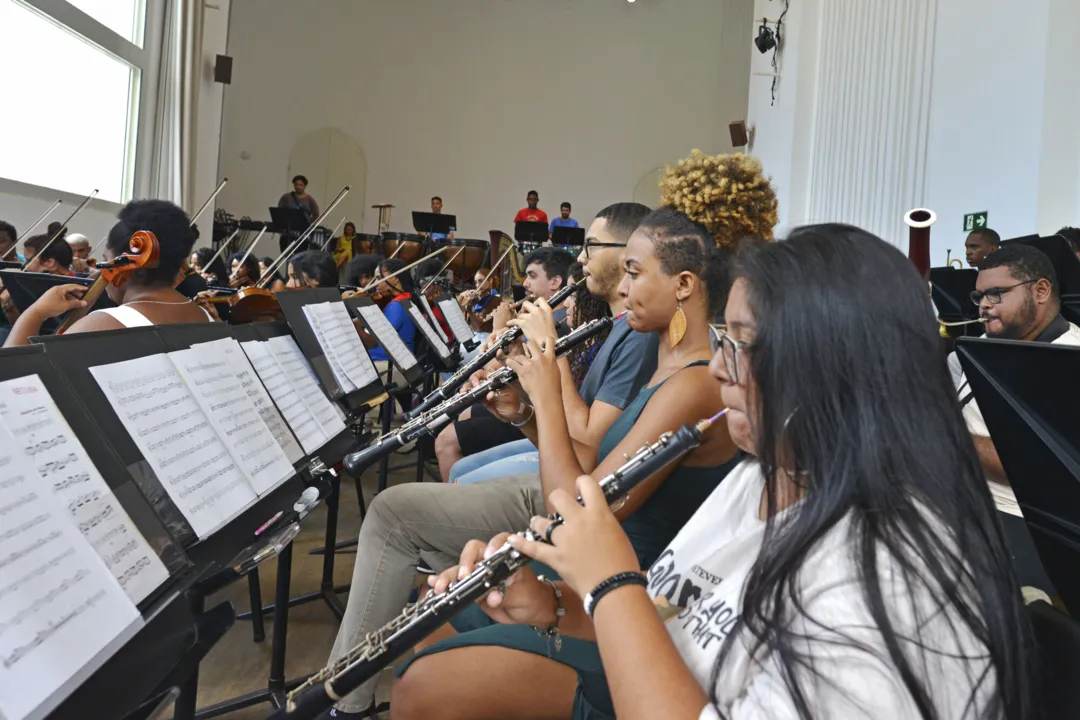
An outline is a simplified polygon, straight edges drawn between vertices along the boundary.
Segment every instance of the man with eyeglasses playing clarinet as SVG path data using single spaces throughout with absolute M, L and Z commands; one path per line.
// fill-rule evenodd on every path
M 1007 243 L 979 263 L 979 274 L 971 298 L 979 307 L 980 317 L 985 320 L 985 337 L 1080 346 L 1080 328 L 1061 316 L 1057 277 L 1049 258 L 1039 250 L 1022 243 Z M 997 507 L 1002 512 L 1008 543 L 1013 554 L 1022 558 L 1015 565 L 1023 585 L 1032 585 L 1047 589 L 1048 582 L 1033 560 L 1037 556 L 1023 521 L 1020 510 L 987 427 L 954 352 L 948 360 L 957 387 L 964 417 Z

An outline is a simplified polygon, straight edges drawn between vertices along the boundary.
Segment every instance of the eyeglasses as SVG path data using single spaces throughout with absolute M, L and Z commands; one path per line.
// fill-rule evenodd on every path
M 594 248 L 609 247 L 625 247 L 626 243 L 619 243 L 597 242 L 586 239 L 584 243 L 584 250 L 586 258 L 588 259 L 590 254 L 589 251 L 590 247 Z
M 979 306 L 984 297 L 993 305 L 1002 303 L 1002 296 L 1009 291 L 1020 286 L 1036 282 L 1039 280 L 1035 279 L 1022 282 L 1003 288 L 991 288 L 984 291 L 971 291 L 970 297 L 975 306 Z
M 740 382 L 740 358 L 752 348 L 752 343 L 735 340 L 724 330 L 717 329 L 717 335 L 719 339 L 720 350 L 724 360 L 726 373 L 736 385 Z

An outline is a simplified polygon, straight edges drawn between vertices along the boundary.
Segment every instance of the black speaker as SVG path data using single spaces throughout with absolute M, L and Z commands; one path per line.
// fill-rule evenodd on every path
M 743 147 L 748 145 L 749 139 L 748 131 L 745 121 L 738 121 L 729 123 L 729 129 L 731 140 L 732 147 Z
M 214 80 L 219 83 L 226 84 L 230 84 L 232 75 L 233 58 L 225 55 L 217 55 L 214 70 Z

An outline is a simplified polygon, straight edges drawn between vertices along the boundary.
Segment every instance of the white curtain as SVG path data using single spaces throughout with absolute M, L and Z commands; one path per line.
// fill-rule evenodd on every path
M 169 200 L 188 210 L 193 210 L 196 165 L 198 102 L 202 70 L 203 0 L 166 0 L 164 32 L 160 65 L 152 169 L 152 195 L 157 198 Z

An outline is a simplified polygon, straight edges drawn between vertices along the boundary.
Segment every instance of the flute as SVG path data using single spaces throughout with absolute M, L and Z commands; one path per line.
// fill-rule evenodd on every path
M 531 560 L 506 543 L 488 558 L 480 562 L 468 576 L 452 583 L 444 594 L 430 594 L 378 630 L 369 633 L 341 659 L 311 677 L 287 695 L 285 707 L 270 716 L 272 720 L 310 720 L 361 685 L 471 604 L 485 596 Z M 701 443 L 705 431 L 727 412 L 726 408 L 714 416 L 664 434 L 655 443 L 646 446 L 599 483 L 609 506 L 620 506 L 633 489 L 661 469 L 678 460 Z M 544 540 L 528 530 L 520 534 L 532 540 Z M 561 525 L 562 518 L 554 514 L 548 517 Z
M 487 350 L 479 354 L 470 362 L 464 365 L 407 414 L 408 419 L 415 418 L 454 395 L 470 376 L 496 358 L 499 351 L 505 349 L 514 341 L 521 337 L 523 333 L 520 327 L 512 327 L 506 332 Z M 549 305 L 553 308 L 559 306 L 580 288 L 584 286 L 587 278 L 583 277 L 575 282 L 563 287 L 550 298 Z
M 493 372 L 482 382 L 465 392 L 454 395 L 393 431 L 379 438 L 370 446 L 346 456 L 343 461 L 344 470 L 354 477 L 358 477 L 366 468 L 425 434 L 434 434 L 450 423 L 467 408 L 480 401 L 490 392 L 507 386 L 517 379 L 516 372 L 507 366 Z M 579 327 L 556 342 L 555 355 L 562 356 L 581 343 L 610 327 L 612 319 L 604 316 Z

